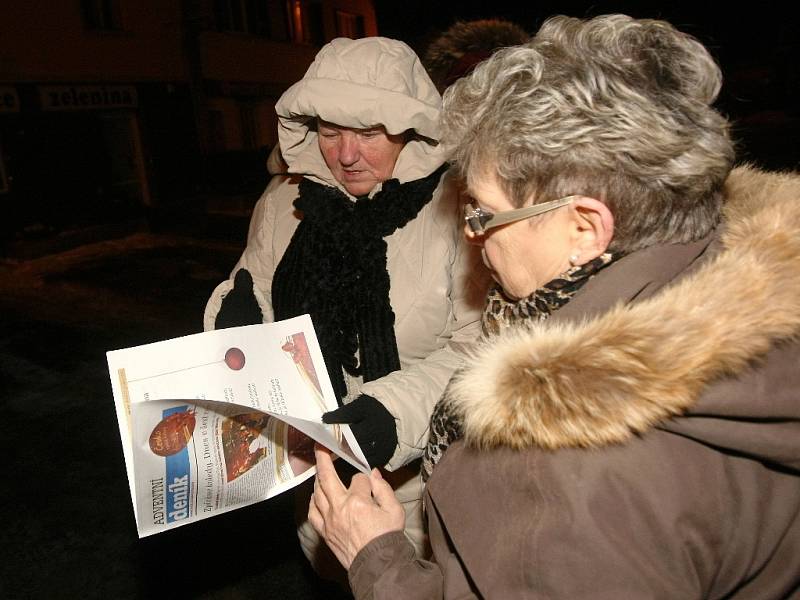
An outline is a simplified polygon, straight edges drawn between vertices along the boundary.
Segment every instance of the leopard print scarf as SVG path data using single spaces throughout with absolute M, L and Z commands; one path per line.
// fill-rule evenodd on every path
M 560 276 L 535 291 L 528 297 L 518 301 L 514 301 L 507 298 L 499 285 L 495 285 L 489 292 L 482 319 L 483 337 L 487 339 L 501 333 L 508 328 L 522 326 L 546 320 L 554 311 L 566 304 L 589 279 L 600 270 L 618 258 L 619 254 L 605 253 L 599 257 L 583 265 L 573 267 Z M 451 443 L 464 435 L 460 416 L 453 411 L 448 387 L 434 408 L 429 427 L 430 435 L 422 460 L 422 480 L 426 482 L 433 469 Z M 451 382 L 460 375 L 457 371 Z

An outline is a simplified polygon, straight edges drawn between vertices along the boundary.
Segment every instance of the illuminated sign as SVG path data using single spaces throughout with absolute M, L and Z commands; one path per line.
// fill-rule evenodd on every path
M 42 109 L 48 111 L 61 111 L 118 108 L 134 108 L 139 104 L 135 86 L 111 85 L 60 85 L 56 86 L 38 86 Z

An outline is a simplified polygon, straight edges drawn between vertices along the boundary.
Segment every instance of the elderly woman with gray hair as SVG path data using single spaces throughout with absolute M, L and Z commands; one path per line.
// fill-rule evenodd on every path
M 800 330 L 800 182 L 795 174 L 771 174 L 748 167 L 732 168 L 734 156 L 727 120 L 711 107 L 722 84 L 719 70 L 702 44 L 664 22 L 611 15 L 588 20 L 558 17 L 548 20 L 529 44 L 500 51 L 447 91 L 443 113 L 445 139 L 454 145 L 454 162 L 466 180 L 473 201 L 466 209 L 466 236 L 482 247 L 484 260 L 499 285 L 489 295 L 483 319 L 485 337 L 453 379 L 433 414 L 424 472 L 429 477 L 424 496 L 434 559 L 417 560 L 402 535 L 402 512 L 378 472 L 354 478 L 348 489 L 336 478 L 327 453 L 317 448 L 318 475 L 308 517 L 346 567 L 356 598 L 622 598 L 787 598 L 800 591 L 800 375 L 797 337 Z

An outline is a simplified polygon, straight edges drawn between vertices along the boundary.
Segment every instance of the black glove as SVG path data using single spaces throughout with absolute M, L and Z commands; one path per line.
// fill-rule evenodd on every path
M 394 417 L 389 412 L 379 401 L 370 396 L 362 394 L 349 403 L 335 410 L 322 414 L 322 421 L 327 424 L 346 423 L 350 425 L 352 431 L 368 462 L 370 467 L 380 467 L 385 465 L 393 455 L 397 444 L 397 431 Z
M 246 325 L 259 324 L 263 322 L 261 310 L 253 292 L 253 281 L 249 271 L 243 268 L 237 271 L 234 281 L 234 286 L 223 300 L 215 321 L 215 328 L 220 329 Z

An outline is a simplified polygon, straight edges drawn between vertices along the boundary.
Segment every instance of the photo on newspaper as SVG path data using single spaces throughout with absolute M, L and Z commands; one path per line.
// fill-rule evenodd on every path
M 211 331 L 106 353 L 138 534 L 140 538 L 268 499 L 299 484 L 315 474 L 313 447 L 315 440 L 363 472 L 370 472 L 367 462 L 348 425 L 326 425 L 320 420 L 323 413 L 338 407 L 310 317 L 306 315 L 278 322 Z

